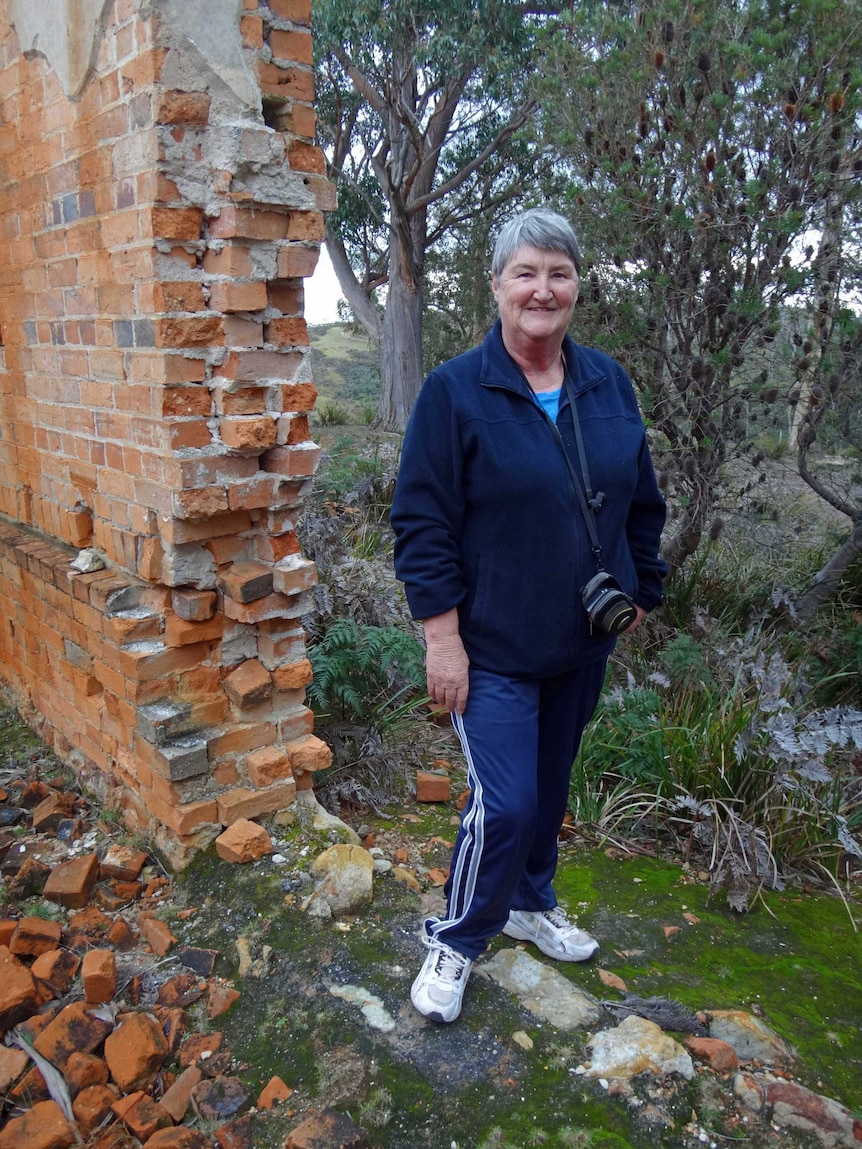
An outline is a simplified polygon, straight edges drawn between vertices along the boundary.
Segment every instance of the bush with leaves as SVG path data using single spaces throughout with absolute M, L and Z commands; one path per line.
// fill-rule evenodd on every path
M 716 665 L 707 669 L 705 657 L 686 635 L 678 637 L 665 650 L 669 674 L 655 673 L 641 686 L 630 674 L 626 688 L 614 688 L 600 706 L 595 724 L 587 731 L 575 773 L 570 806 L 575 817 L 606 833 L 636 834 L 646 829 L 710 871 L 712 891 L 724 890 L 734 909 L 745 909 L 759 887 L 779 888 L 794 870 L 838 877 L 841 859 L 862 859 L 862 780 L 855 771 L 854 758 L 862 749 L 862 712 L 848 707 L 803 710 L 803 687 L 776 646 L 750 632 L 716 651 Z M 692 673 L 699 664 L 706 673 Z

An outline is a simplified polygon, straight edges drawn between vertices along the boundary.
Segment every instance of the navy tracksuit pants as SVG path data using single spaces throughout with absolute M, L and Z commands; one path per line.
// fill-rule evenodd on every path
M 467 762 L 471 797 L 462 817 L 446 886 L 447 908 L 445 917 L 426 920 L 426 931 L 472 959 L 477 957 L 506 923 L 510 909 L 543 910 L 557 905 L 552 883 L 557 864 L 558 836 L 566 810 L 572 764 L 584 729 L 594 711 L 602 689 L 606 659 L 550 679 L 528 680 L 508 677 L 477 668 L 470 669 L 468 702 L 463 716 L 452 715 Z

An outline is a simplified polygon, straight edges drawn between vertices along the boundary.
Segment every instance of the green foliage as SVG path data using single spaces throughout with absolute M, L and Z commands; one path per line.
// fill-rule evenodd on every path
M 424 656 L 421 646 L 413 637 L 395 628 L 360 625 L 350 619 L 342 618 L 332 622 L 315 644 L 309 647 L 309 657 L 315 676 L 308 689 L 308 700 L 319 714 L 336 714 L 341 720 L 374 725 L 382 732 L 405 717 L 404 701 L 424 683 Z M 418 699 L 416 704 L 421 705 L 425 699 Z
M 771 0 L 742 2 L 661 0 L 648 6 L 632 3 L 577 5 L 563 27 L 549 23 L 545 65 L 535 80 L 542 97 L 545 136 L 571 164 L 571 207 L 590 255 L 576 319 L 579 333 L 622 359 L 640 391 L 653 429 L 665 445 L 657 460 L 675 516 L 665 551 L 675 567 L 696 551 L 709 526 L 723 461 L 747 449 L 761 428 L 791 430 L 785 398 L 814 371 L 804 336 L 796 344 L 782 314 L 791 305 L 807 316 L 809 329 L 827 333 L 853 261 L 852 227 L 862 201 L 862 182 L 840 176 L 855 163 L 854 141 L 860 125 L 862 32 L 854 0 L 811 0 L 790 6 Z M 801 253 L 809 234 L 825 234 L 821 247 Z M 824 395 L 815 411 L 825 413 L 827 385 L 809 380 Z
M 315 415 L 318 422 L 323 426 L 329 426 L 342 425 L 348 422 L 349 414 L 347 408 L 336 400 L 328 398 L 324 398 L 317 402 L 315 409 Z

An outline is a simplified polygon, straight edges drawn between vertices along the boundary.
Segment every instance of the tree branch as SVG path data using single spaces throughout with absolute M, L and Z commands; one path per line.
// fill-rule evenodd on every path
M 361 286 L 349 262 L 343 242 L 327 223 L 325 230 L 325 237 L 328 253 L 340 286 L 357 320 L 373 340 L 380 340 L 382 333 L 382 315 Z

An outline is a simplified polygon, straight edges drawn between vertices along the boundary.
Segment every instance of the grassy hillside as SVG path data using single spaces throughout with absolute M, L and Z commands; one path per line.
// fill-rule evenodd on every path
M 350 423 L 367 421 L 367 412 L 376 410 L 380 392 L 380 378 L 377 355 L 367 336 L 353 333 L 347 325 L 333 324 L 309 326 L 314 380 L 322 400 L 340 404 L 347 408 Z

